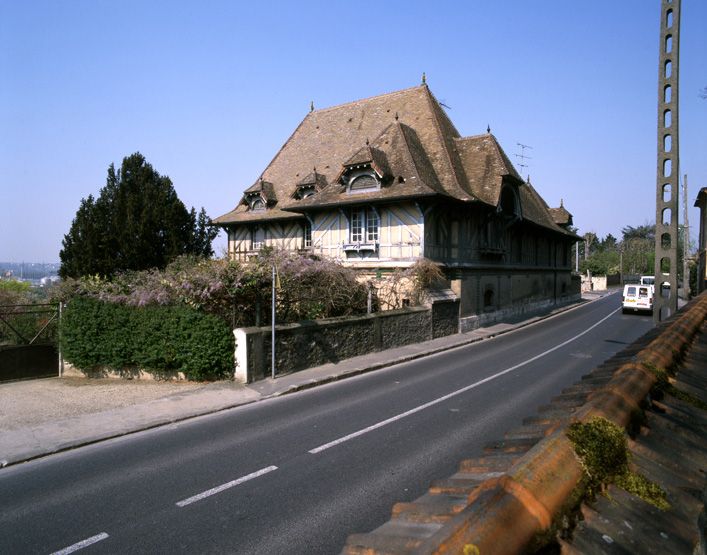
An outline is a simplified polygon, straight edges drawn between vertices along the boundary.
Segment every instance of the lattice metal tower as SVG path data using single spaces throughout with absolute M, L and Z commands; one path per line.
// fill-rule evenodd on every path
M 661 0 L 660 44 L 659 51 L 658 128 L 655 253 L 655 281 L 654 320 L 659 323 L 677 311 L 678 222 L 680 190 L 679 183 L 679 124 L 678 109 L 680 0 Z M 666 282 L 670 283 L 669 289 L 661 285 Z

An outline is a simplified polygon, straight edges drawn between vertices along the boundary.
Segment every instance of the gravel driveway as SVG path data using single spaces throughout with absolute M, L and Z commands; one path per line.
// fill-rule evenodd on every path
M 175 382 L 64 377 L 22 381 L 0 384 L 0 433 L 35 426 L 50 421 L 124 407 L 154 400 L 171 395 L 203 388 L 208 384 L 193 382 Z

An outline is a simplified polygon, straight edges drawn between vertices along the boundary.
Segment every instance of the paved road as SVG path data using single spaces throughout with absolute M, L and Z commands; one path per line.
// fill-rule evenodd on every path
M 52 553 L 74 545 L 86 546 L 86 553 L 164 553 L 168 552 L 231 553 L 338 553 L 349 533 L 369 531 L 388 519 L 393 502 L 413 499 L 425 492 L 430 481 L 453 473 L 460 459 L 481 454 L 484 443 L 496 439 L 581 376 L 652 327 L 651 317 L 620 314 L 620 297 L 616 294 L 500 337 L 322 387 L 104 443 L 0 471 L 0 553 Z

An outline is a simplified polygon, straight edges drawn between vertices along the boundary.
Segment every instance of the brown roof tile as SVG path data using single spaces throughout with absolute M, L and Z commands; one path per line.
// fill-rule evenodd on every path
M 470 191 L 477 198 L 488 204 L 494 206 L 498 204 L 504 177 L 509 176 L 521 184 L 522 180 L 494 137 L 491 133 L 486 134 L 457 139 L 455 143 L 462 163 L 466 170 L 466 174 Z
M 560 207 L 554 208 L 549 208 L 549 211 L 555 223 L 561 226 L 572 225 L 572 214 L 568 212 L 561 201 Z
M 218 224 L 263 220 L 299 218 L 298 212 L 334 205 L 440 196 L 467 202 L 479 201 L 497 207 L 504 179 L 519 186 L 524 218 L 559 232 L 566 233 L 555 222 L 546 204 L 529 184 L 527 188 L 492 134 L 462 138 L 427 86 L 423 85 L 308 113 L 265 170 L 261 178 L 278 204 L 256 214 L 249 213 L 246 203 L 241 203 L 232 211 L 214 220 Z M 349 167 L 370 164 L 383 179 L 380 190 L 348 193 L 341 179 Z M 298 187 L 317 179 L 317 192 L 300 200 L 295 193 Z M 317 167 L 317 178 L 312 175 L 312 167 Z
M 434 109 L 437 104 L 425 84 L 411 88 L 333 107 L 309 112 L 263 173 L 263 179 L 273 184 L 274 191 L 279 201 L 276 209 L 282 210 L 292 208 L 311 199 L 297 200 L 291 197 L 299 181 L 316 166 L 330 184 L 324 191 L 328 191 L 341 170 L 342 164 L 353 156 L 370 137 L 379 137 L 386 128 L 397 121 L 413 130 L 430 167 L 420 172 L 439 183 L 440 189 L 448 195 L 464 198 L 470 197 L 458 184 L 456 175 L 445 146 L 441 130 L 450 127 L 446 122 L 438 122 L 441 112 Z M 400 196 L 426 195 L 437 187 L 437 183 L 420 189 L 411 185 L 409 179 L 402 183 L 394 183 L 389 190 L 396 189 Z M 215 222 L 223 224 L 244 220 L 243 211 L 240 204 L 235 210 L 216 218 Z M 260 219 L 270 219 L 283 217 L 279 212 L 269 210 L 260 214 Z M 413 153 L 413 159 L 417 163 L 421 157 L 419 153 Z M 414 145 L 408 150 L 417 150 Z

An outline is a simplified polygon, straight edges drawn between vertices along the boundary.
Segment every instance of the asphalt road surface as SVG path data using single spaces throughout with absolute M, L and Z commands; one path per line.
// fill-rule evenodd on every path
M 653 325 L 651 316 L 621 315 L 621 295 L 614 294 L 506 335 L 317 388 L 117 439 L 0 470 L 0 553 L 172 553 L 179 552 L 202 553 L 294 554 L 339 553 L 350 533 L 370 531 L 389 519 L 393 503 L 412 500 L 423 494 L 432 480 L 452 475 L 461 459 L 480 455 L 486 442 L 498 439 L 566 387 L 649 330 Z

